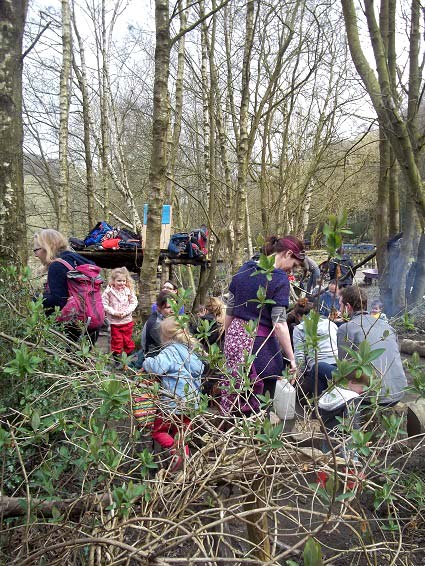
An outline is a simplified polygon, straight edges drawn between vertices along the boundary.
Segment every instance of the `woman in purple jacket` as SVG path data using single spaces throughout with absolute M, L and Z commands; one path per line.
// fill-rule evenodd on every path
M 271 236 L 266 241 L 262 252 L 268 256 L 274 255 L 274 267 L 270 282 L 261 271 L 257 262 L 253 260 L 246 262 L 233 277 L 229 287 L 229 297 L 226 310 L 224 355 L 235 386 L 240 394 L 232 393 L 229 379 L 224 379 L 221 405 L 223 413 L 241 412 L 248 413 L 259 408 L 258 394 L 265 394 L 266 390 L 273 398 L 277 379 L 288 364 L 291 372 L 296 372 L 296 364 L 285 315 L 289 304 L 290 285 L 287 274 L 295 267 L 302 264 L 305 258 L 304 245 L 300 240 L 292 236 L 279 237 Z M 249 392 L 245 393 L 241 390 L 240 368 L 244 366 L 246 354 L 254 354 L 255 358 L 249 370 L 249 376 L 252 386 Z M 260 287 L 264 288 L 267 301 L 260 309 L 257 294 Z M 256 330 L 252 332 L 247 331 L 247 325 L 251 320 L 256 324 Z

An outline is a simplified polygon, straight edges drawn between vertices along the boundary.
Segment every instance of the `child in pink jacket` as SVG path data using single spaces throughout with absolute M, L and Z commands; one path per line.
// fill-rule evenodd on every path
M 112 269 L 109 279 L 109 283 L 102 295 L 102 299 L 108 321 L 110 322 L 111 334 L 111 347 L 114 357 L 121 355 L 123 351 L 128 354 L 134 351 L 135 345 L 132 339 L 132 335 L 134 324 L 132 318 L 132 314 L 138 303 L 134 290 L 134 284 L 129 272 L 125 267 Z

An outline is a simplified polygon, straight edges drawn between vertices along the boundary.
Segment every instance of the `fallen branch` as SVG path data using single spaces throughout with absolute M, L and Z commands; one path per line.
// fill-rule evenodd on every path
M 134 547 L 130 545 L 115 539 L 102 537 L 85 537 L 87 538 L 76 539 L 59 543 L 53 544 L 31 554 L 24 560 L 19 560 L 19 566 L 24 566 L 34 564 L 37 559 L 45 557 L 46 553 L 60 550 L 70 547 L 93 545 L 105 545 L 109 547 L 116 547 L 130 553 L 129 557 L 141 564 L 146 564 L 146 554 Z M 18 562 L 14 561 L 14 565 Z
M 28 502 L 32 513 L 31 514 L 48 518 L 53 517 L 53 509 L 64 515 L 69 519 L 76 519 L 89 509 L 94 507 L 98 509 L 110 504 L 110 494 L 99 494 L 91 495 L 91 494 L 83 498 L 46 501 L 35 499 L 28 500 L 23 497 L 14 497 L 0 496 L 0 516 L 7 518 L 25 516 L 27 513 Z
M 409 354 L 411 355 L 416 352 L 420 357 L 425 357 L 425 341 L 419 341 L 408 339 L 400 339 L 399 341 L 400 345 L 400 349 L 402 353 Z

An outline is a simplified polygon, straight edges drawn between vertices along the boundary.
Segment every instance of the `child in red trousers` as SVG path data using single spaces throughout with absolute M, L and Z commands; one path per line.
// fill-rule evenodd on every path
M 109 279 L 109 283 L 102 295 L 102 299 L 108 321 L 109 321 L 111 330 L 111 350 L 115 358 L 124 352 L 129 355 L 136 348 L 132 338 L 134 323 L 132 319 L 132 314 L 138 303 L 134 290 L 134 284 L 129 272 L 125 267 L 112 269 Z
M 146 358 L 143 364 L 144 371 L 159 376 L 161 383 L 160 395 L 161 401 L 161 407 L 153 424 L 152 438 L 172 456 L 171 471 L 178 471 L 183 465 L 185 460 L 189 455 L 189 448 L 185 443 L 185 436 L 192 422 L 187 414 L 189 407 L 195 409 L 199 406 L 201 382 L 204 365 L 195 351 L 198 344 L 185 325 L 181 323 L 173 317 L 168 317 L 161 322 L 160 331 L 163 348 L 157 356 Z

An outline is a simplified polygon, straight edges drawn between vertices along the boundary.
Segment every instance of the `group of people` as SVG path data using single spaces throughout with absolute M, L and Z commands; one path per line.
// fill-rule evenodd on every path
M 350 348 L 357 349 L 365 339 L 372 350 L 383 349 L 373 362 L 378 386 L 364 375 L 359 379 L 348 375 L 347 394 L 337 387 L 343 402 L 322 403 L 321 410 L 324 422 L 331 426 L 351 407 L 357 408 L 370 402 L 370 388 L 381 405 L 392 405 L 400 399 L 407 384 L 399 353 L 396 334 L 380 311 L 369 313 L 367 309 L 367 297 L 361 288 L 351 285 L 339 285 L 332 279 L 326 293 L 322 295 L 317 308 L 320 318 L 317 326 L 318 346 L 316 352 L 307 336 L 306 318 L 315 305 L 305 300 L 298 302 L 293 311 L 289 312 L 290 283 L 288 277 L 292 270 L 305 265 L 306 256 L 303 242 L 293 236 L 278 237 L 270 236 L 265 243 L 262 253 L 272 258 L 269 270 L 262 270 L 255 259 L 247 261 L 232 278 L 225 307 L 220 299 L 212 297 L 198 314 L 191 327 L 173 314 L 173 301 L 178 289 L 171 280 L 164 283 L 142 332 L 140 366 L 145 373 L 158 375 L 161 382 L 163 410 L 156 416 L 151 437 L 173 456 L 173 468 L 178 470 L 189 450 L 184 441 L 185 432 L 191 426 L 186 407 L 196 408 L 199 403 L 205 363 L 202 353 L 209 344 L 216 343 L 223 352 L 227 369 L 220 379 L 220 409 L 224 415 L 248 415 L 259 410 L 262 397 L 267 394 L 273 399 L 277 381 L 285 375 L 299 386 L 299 390 L 304 397 L 315 396 L 325 398 L 327 391 L 332 391 L 332 375 L 336 369 L 336 360 L 347 358 Z M 111 271 L 109 283 L 103 294 L 105 311 L 111 326 L 111 350 L 117 356 L 123 351 L 129 354 L 134 351 L 132 313 L 137 305 L 131 277 L 125 267 Z M 44 230 L 35 236 L 34 253 L 47 268 L 48 284 L 43 298 L 46 309 L 62 308 L 66 301 L 66 268 L 54 258 L 63 258 L 74 266 L 89 261 L 68 249 L 66 239 L 54 230 Z M 203 320 L 210 331 L 202 337 Z M 336 312 L 340 318 L 334 322 Z

